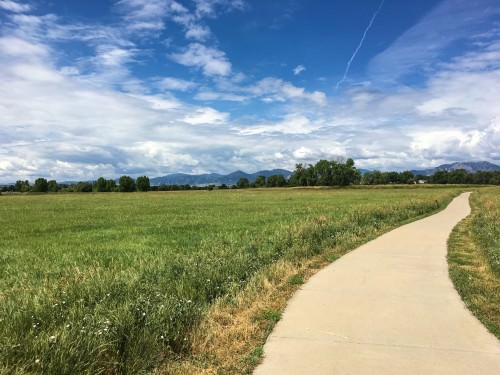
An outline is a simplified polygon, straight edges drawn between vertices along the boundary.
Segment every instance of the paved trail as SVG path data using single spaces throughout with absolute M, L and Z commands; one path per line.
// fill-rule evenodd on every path
M 471 211 L 468 202 L 469 192 L 457 198 L 442 212 L 394 230 L 346 255 L 311 278 L 292 299 L 264 348 L 264 361 L 255 371 L 254 375 L 333 374 L 471 374 L 490 375 L 500 374 L 500 342 L 483 327 L 463 305 L 448 276 L 446 241 L 453 227 Z

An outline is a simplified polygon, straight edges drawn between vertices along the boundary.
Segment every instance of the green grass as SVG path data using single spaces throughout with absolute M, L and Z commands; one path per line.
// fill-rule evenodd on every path
M 459 193 L 459 189 L 408 188 L 404 189 L 292 189 L 131 194 L 89 194 L 0 196 L 0 373 L 109 374 L 134 374 L 148 372 L 160 364 L 189 354 L 191 334 L 214 300 L 242 289 L 258 271 L 282 259 L 308 259 L 337 244 L 370 237 L 379 232 L 440 209 Z
M 474 192 L 471 197 L 472 214 L 460 223 L 453 231 L 448 243 L 449 247 L 448 257 L 450 276 L 456 288 L 466 305 L 490 331 L 500 339 L 500 206 L 500 187 L 480 189 Z

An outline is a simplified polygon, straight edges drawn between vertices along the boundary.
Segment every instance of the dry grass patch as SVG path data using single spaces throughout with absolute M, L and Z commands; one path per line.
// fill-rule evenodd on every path
M 338 248 L 330 250 L 319 256 L 298 264 L 294 264 L 288 261 L 281 261 L 256 275 L 245 289 L 233 296 L 222 299 L 212 306 L 193 336 L 192 356 L 177 363 L 171 363 L 165 367 L 158 369 L 157 373 L 180 374 L 250 374 L 262 358 L 263 346 L 268 336 L 281 317 L 281 313 L 294 292 L 311 276 L 327 265 L 334 254 L 343 253 L 347 250 Z M 296 282 L 297 278 L 302 279 L 301 283 Z
M 499 240 L 500 201 L 498 198 L 499 188 L 491 188 L 477 191 L 471 196 L 472 214 L 461 222 L 453 231 L 448 243 L 449 247 L 448 259 L 450 276 L 457 290 L 461 296 L 465 304 L 478 319 L 494 334 L 500 339 L 500 272 L 498 272 L 498 259 L 500 255 Z

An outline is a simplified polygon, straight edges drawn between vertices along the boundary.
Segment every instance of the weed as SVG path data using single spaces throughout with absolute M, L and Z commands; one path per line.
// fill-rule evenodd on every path
M 299 275 L 292 275 L 288 280 L 289 283 L 293 285 L 302 285 L 304 283 L 304 279 L 303 276 Z

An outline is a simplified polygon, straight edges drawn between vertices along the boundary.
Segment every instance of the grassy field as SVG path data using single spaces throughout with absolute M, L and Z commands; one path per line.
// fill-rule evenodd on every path
M 486 188 L 475 191 L 471 197 L 472 214 L 458 225 L 454 230 L 449 241 L 449 253 L 448 258 L 450 269 L 450 276 L 456 288 L 467 306 L 490 331 L 500 339 L 500 188 Z
M 0 196 L 0 373 L 131 374 L 145 373 L 190 356 L 193 346 L 193 334 L 206 319 L 213 306 L 231 295 L 237 295 L 252 283 L 256 275 L 285 260 L 299 263 L 338 246 L 352 247 L 402 223 L 442 209 L 461 188 L 379 188 L 375 189 L 301 189 L 119 194 L 87 194 Z M 279 320 L 279 311 L 270 310 L 262 314 L 263 320 Z M 289 280 L 289 285 L 301 284 L 301 275 Z

